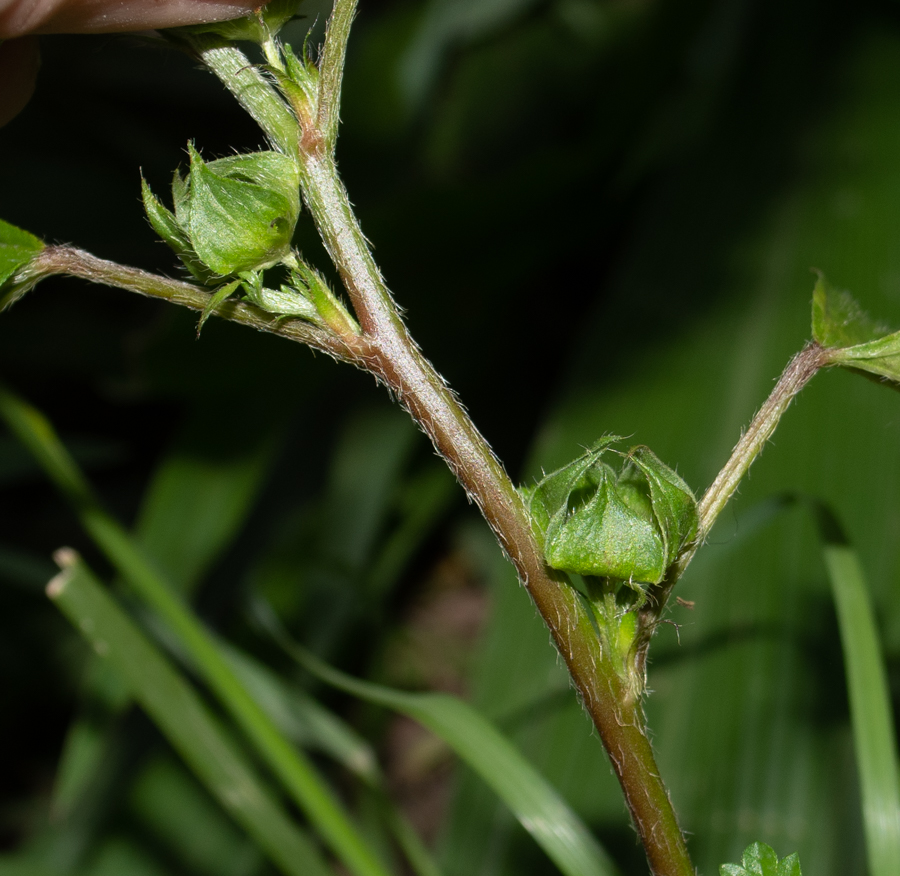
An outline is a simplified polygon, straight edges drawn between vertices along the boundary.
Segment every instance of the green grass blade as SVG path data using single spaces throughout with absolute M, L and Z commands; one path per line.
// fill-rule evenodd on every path
M 612 876 L 616 871 L 611 861 L 584 824 L 552 787 L 489 721 L 465 702 L 446 694 L 403 692 L 350 677 L 323 663 L 291 640 L 265 604 L 257 603 L 253 610 L 257 619 L 298 662 L 323 681 L 350 694 L 409 716 L 433 732 L 473 768 L 506 804 L 533 838 L 566 876 Z
M 278 867 L 290 876 L 325 876 L 329 871 L 314 845 L 290 820 L 261 784 L 243 758 L 228 740 L 198 696 L 117 605 L 80 559 L 71 551 L 61 558 L 64 571 L 48 584 L 48 594 L 73 624 L 90 642 L 96 652 L 116 666 L 117 671 L 128 683 L 136 700 L 152 718 L 172 744 L 220 802 L 250 834 Z
M 189 596 L 202 576 L 244 522 L 267 471 L 276 445 L 271 416 L 243 416 L 235 423 L 225 424 L 214 406 L 206 405 L 193 408 L 175 441 L 157 469 L 142 500 L 142 507 L 134 536 L 142 548 L 164 572 L 168 581 Z M 130 702 L 127 693 L 113 705 L 97 686 L 101 678 L 114 672 L 107 664 L 102 673 L 90 672 L 84 695 L 90 702 L 70 726 L 57 772 L 52 808 L 56 818 L 64 818 L 80 805 L 81 795 L 88 793 L 91 777 L 108 754 L 119 718 Z M 16 448 L 34 465 L 24 448 L 16 443 Z M 104 707 L 98 715 L 96 699 L 104 700 Z M 51 576 L 45 573 L 43 583 Z
M 7 390 L 0 387 L 0 413 L 11 430 L 33 454 L 49 476 L 75 507 L 84 528 L 123 578 L 166 622 L 206 682 L 290 794 L 338 856 L 358 876 L 386 876 L 386 871 L 308 759 L 287 740 L 235 676 L 213 638 L 184 604 L 120 524 L 103 509 L 46 418 Z
M 292 685 L 276 673 L 244 652 L 226 643 L 220 643 L 220 647 L 233 672 L 287 738 L 306 749 L 314 750 L 327 755 L 368 785 L 376 786 L 382 781 L 376 757 L 371 746 L 350 727 L 299 687 Z
M 187 593 L 191 593 L 212 564 L 222 553 L 245 522 L 269 470 L 277 447 L 278 420 L 267 412 L 245 409 L 235 423 L 234 410 L 221 411 L 221 406 L 203 405 L 194 409 L 155 473 L 143 498 L 135 535 L 144 550 L 166 574 L 167 578 Z
M 245 653 L 229 645 L 220 643 L 224 654 L 234 672 L 284 735 L 305 748 L 318 751 L 329 756 L 364 783 L 376 797 L 379 818 L 392 834 L 417 876 L 440 876 L 440 872 L 429 851 L 390 797 L 374 752 L 369 744 L 343 721 L 299 688 L 294 686 Z
M 823 553 L 836 607 L 844 656 L 856 756 L 860 779 L 865 833 L 870 876 L 891 876 L 896 873 L 900 856 L 900 779 L 890 695 L 877 626 L 863 570 L 856 553 L 848 543 L 835 516 L 823 505 L 817 505 L 818 521 L 824 544 Z

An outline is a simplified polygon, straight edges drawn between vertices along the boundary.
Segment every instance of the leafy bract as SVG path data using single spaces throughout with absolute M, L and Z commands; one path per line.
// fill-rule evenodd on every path
M 764 843 L 754 843 L 746 849 L 743 855 L 741 864 L 725 864 L 720 867 L 720 876 L 801 876 L 801 869 L 797 854 L 792 854 L 779 861 L 777 856 L 773 849 Z
M 812 314 L 813 336 L 818 343 L 831 351 L 831 363 L 868 373 L 890 382 L 900 388 L 900 331 L 891 333 L 865 313 L 849 292 L 835 290 L 820 273 L 814 290 Z
M 632 448 L 619 472 L 602 460 L 618 436 L 606 436 L 579 458 L 542 479 L 530 494 L 530 508 L 534 522 L 543 539 L 545 559 L 552 568 L 571 573 L 623 580 L 634 586 L 644 583 L 659 583 L 684 546 L 696 536 L 698 521 L 695 499 L 687 484 L 645 447 Z

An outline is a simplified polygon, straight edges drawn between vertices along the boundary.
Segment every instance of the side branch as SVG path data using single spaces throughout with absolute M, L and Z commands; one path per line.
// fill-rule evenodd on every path
M 31 261 L 22 279 L 29 283 L 54 275 L 67 275 L 81 278 L 91 282 L 135 292 L 145 296 L 164 300 L 202 312 L 209 302 L 210 294 L 207 290 L 187 282 L 171 279 L 95 257 L 87 252 L 70 246 L 48 246 Z M 299 319 L 284 319 L 246 303 L 235 301 L 226 301 L 217 308 L 216 314 L 222 318 L 300 342 L 340 360 L 361 366 L 360 351 L 351 347 L 345 339 L 331 332 Z
M 829 352 L 815 342 L 811 342 L 789 362 L 772 392 L 734 449 L 730 458 L 699 502 L 700 525 L 698 543 L 702 542 L 755 459 L 761 453 L 793 399 L 821 367 L 828 365 L 830 361 Z
M 699 526 L 697 538 L 684 552 L 670 569 L 664 582 L 650 593 L 647 603 L 640 611 L 640 632 L 633 651 L 637 671 L 643 674 L 646 664 L 648 647 L 673 588 L 687 568 L 697 550 L 706 538 L 719 515 L 734 494 L 741 480 L 764 448 L 793 400 L 819 369 L 831 364 L 831 353 L 813 341 L 790 360 L 772 392 L 741 437 L 730 458 L 703 496 L 698 506 Z

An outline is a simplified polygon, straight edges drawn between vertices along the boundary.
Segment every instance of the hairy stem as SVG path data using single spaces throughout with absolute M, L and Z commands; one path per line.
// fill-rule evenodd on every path
M 547 567 L 533 534 L 529 516 L 513 483 L 451 390 L 411 339 L 367 245 L 330 156 L 316 149 L 301 155 L 304 196 L 327 249 L 339 271 L 363 331 L 361 356 L 367 368 L 391 389 L 428 436 L 489 523 L 546 623 L 607 749 L 654 872 L 658 876 L 692 876 L 694 870 L 666 790 L 660 778 L 645 730 L 642 710 L 618 674 L 614 656 L 603 649 L 581 599 L 573 587 Z
M 832 363 L 832 353 L 813 341 L 791 359 L 769 396 L 735 447 L 730 458 L 705 493 L 699 504 L 699 523 L 698 536 L 671 567 L 664 582 L 649 593 L 648 600 L 640 612 L 640 628 L 633 651 L 636 672 L 643 676 L 649 643 L 662 615 L 672 590 L 688 566 L 697 550 L 708 535 L 719 515 L 735 492 L 741 480 L 762 451 L 793 400 L 819 369 Z
M 734 449 L 730 458 L 699 502 L 699 516 L 700 520 L 698 544 L 707 536 L 718 516 L 732 496 L 741 480 L 773 434 L 781 418 L 795 397 L 819 369 L 830 362 L 829 352 L 815 342 L 810 342 L 803 350 L 791 359 L 770 395 Z
M 333 152 L 338 130 L 341 87 L 350 29 L 357 5 L 357 0 L 347 0 L 336 3 L 327 26 L 327 32 L 319 65 L 319 88 L 317 129 L 321 132 L 329 152 Z
M 66 275 L 164 300 L 202 312 L 210 300 L 210 292 L 193 284 L 164 277 L 95 257 L 87 252 L 70 246 L 47 246 L 28 265 L 21 279 L 30 284 L 51 275 Z M 361 366 L 358 352 L 353 345 L 353 340 L 299 319 L 284 319 L 243 302 L 230 300 L 220 304 L 215 313 L 225 319 L 298 341 L 340 360 Z

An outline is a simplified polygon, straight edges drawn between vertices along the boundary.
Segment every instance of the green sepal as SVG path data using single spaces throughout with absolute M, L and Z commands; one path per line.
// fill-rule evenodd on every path
M 279 290 L 263 287 L 261 278 L 257 273 L 242 275 L 246 300 L 252 304 L 267 312 L 283 318 L 302 318 L 314 322 L 320 322 L 318 310 L 313 303 L 302 294 L 299 290 L 283 284 Z
M 0 289 L 16 273 L 30 262 L 43 250 L 45 245 L 43 241 L 28 232 L 0 219 Z
M 607 436 L 576 460 L 542 479 L 526 496 L 534 527 L 542 542 L 546 561 L 553 569 L 584 576 L 622 580 L 634 589 L 643 592 L 643 585 L 661 582 L 683 548 L 696 536 L 698 521 L 695 499 L 685 482 L 645 447 L 633 448 L 619 474 L 602 458 L 619 437 Z
M 300 182 L 295 162 L 280 153 L 270 152 L 221 160 L 207 165 L 189 143 L 191 165 L 187 229 L 192 246 L 198 257 L 211 271 L 222 276 L 263 269 L 279 262 L 290 252 L 290 243 L 299 213 L 299 198 L 294 181 Z
M 794 853 L 779 861 L 777 856 L 773 849 L 764 843 L 754 843 L 744 851 L 741 864 L 726 864 L 720 866 L 720 876 L 802 876 L 798 855 Z
M 641 446 L 633 449 L 628 456 L 628 461 L 641 471 L 649 488 L 651 506 L 663 539 L 667 566 L 674 562 L 684 547 L 695 539 L 699 528 L 699 518 L 696 500 L 689 486 L 676 472 L 666 465 L 647 447 Z
M 177 169 L 173 174 L 172 183 L 172 189 L 174 209 L 177 221 L 181 227 L 187 229 L 189 222 L 189 214 L 190 194 L 189 177 L 183 177 Z
M 214 34 L 233 41 L 249 41 L 261 44 L 279 32 L 286 23 L 298 15 L 303 0 L 270 0 L 270 2 L 258 12 L 233 20 L 186 26 L 172 29 L 173 33 L 194 34 Z
M 622 440 L 621 436 L 609 435 L 597 441 L 587 452 L 577 459 L 544 477 L 532 488 L 526 488 L 522 491 L 528 503 L 536 533 L 543 544 L 552 515 L 562 508 L 577 482 L 591 466 L 598 462 L 604 451 L 611 445 Z
M 198 338 L 203 326 L 207 320 L 218 308 L 225 300 L 236 292 L 242 283 L 242 279 L 237 279 L 217 289 L 211 294 L 207 303 L 204 307 L 198 322 L 196 333 Z
M 142 198 L 146 214 L 153 229 L 174 252 L 193 276 L 205 285 L 215 281 L 214 276 L 197 257 L 192 248 L 187 234 L 179 222 L 178 217 L 166 208 L 153 194 L 146 181 L 142 178 Z M 175 200 L 179 204 L 177 196 Z
M 830 352 L 830 363 L 862 372 L 888 382 L 900 390 L 900 331 L 890 333 L 888 329 L 871 318 L 848 292 L 835 290 L 820 273 L 813 294 L 812 319 L 813 338 Z
M 290 206 L 291 214 L 298 217 L 301 208 L 300 191 L 300 175 L 297 163 L 280 152 L 262 151 L 253 153 L 236 155 L 214 160 L 206 163 L 206 167 L 218 176 L 254 184 L 277 193 L 286 199 Z

